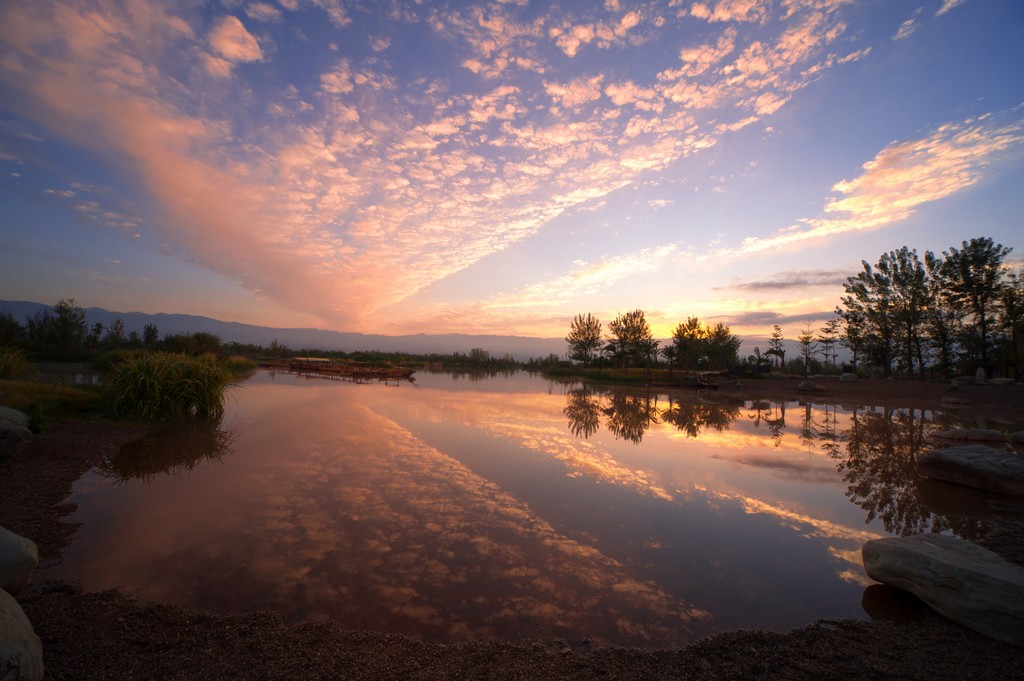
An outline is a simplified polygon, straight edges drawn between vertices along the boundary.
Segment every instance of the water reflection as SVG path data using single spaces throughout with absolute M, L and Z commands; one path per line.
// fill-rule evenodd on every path
M 231 450 L 231 445 L 238 435 L 223 428 L 220 418 L 190 418 L 159 427 L 137 440 L 125 444 L 115 453 L 105 458 L 97 467 L 99 474 L 118 483 L 137 479 L 146 483 L 161 474 L 176 474 L 193 470 L 197 466 L 205 463 L 221 461 Z
M 663 407 L 659 406 L 659 395 L 655 393 L 634 393 L 619 389 L 607 389 L 601 392 L 585 386 L 571 389 L 566 392 L 566 405 L 562 413 L 569 419 L 568 426 L 570 431 L 578 437 L 588 438 L 600 429 L 602 414 L 605 418 L 604 427 L 616 437 L 637 444 L 642 442 L 644 435 L 651 426 L 664 422 L 674 426 L 691 438 L 697 438 L 704 429 L 711 429 L 720 432 L 728 428 L 730 423 L 738 418 L 741 410 L 737 404 L 723 404 L 715 400 L 700 396 L 687 399 L 667 395 L 667 404 Z
M 968 533 L 985 531 L 984 502 L 957 499 L 920 481 L 913 461 L 932 429 L 951 425 L 945 415 L 789 401 L 729 402 L 724 396 L 628 390 L 549 382 L 519 373 L 469 381 L 467 376 L 418 374 L 416 391 L 318 381 L 262 372 L 247 383 L 225 425 L 189 436 L 164 432 L 173 453 L 132 457 L 125 451 L 75 486 L 79 532 L 57 576 L 82 582 L 87 589 L 124 588 L 157 600 L 225 612 L 271 609 L 289 621 L 316 619 L 446 641 L 486 637 L 547 639 L 561 637 L 637 646 L 676 646 L 720 630 L 744 627 L 786 630 L 822 617 L 864 616 L 861 602 L 867 580 L 859 558 L 862 542 L 888 534 L 936 528 Z M 196 466 L 200 460 L 220 460 L 221 466 Z M 207 457 L 174 458 L 205 450 Z M 189 470 L 189 476 L 156 473 Z

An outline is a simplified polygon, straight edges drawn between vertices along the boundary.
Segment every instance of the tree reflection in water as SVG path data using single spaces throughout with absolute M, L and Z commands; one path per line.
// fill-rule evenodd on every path
M 567 402 L 563 412 L 569 420 L 569 428 L 576 437 L 588 438 L 598 430 L 600 425 L 600 406 L 592 391 L 584 387 L 569 391 L 566 395 Z
M 948 530 L 969 540 L 989 532 L 990 523 L 981 519 L 943 515 L 930 511 L 923 501 L 922 488 L 925 481 L 916 464 L 935 422 L 929 413 L 918 409 L 888 409 L 876 410 L 854 409 L 850 428 L 840 436 L 846 443 L 845 452 L 836 448 L 828 453 L 837 460 L 837 467 L 848 484 L 847 497 L 867 512 L 866 522 L 879 518 L 887 532 L 903 536 L 922 533 Z
M 879 519 L 887 532 L 900 535 L 945 531 L 970 539 L 982 536 L 991 530 L 992 522 L 981 509 L 985 507 L 985 501 L 946 503 L 951 494 L 963 496 L 963 492 L 949 492 L 938 488 L 918 472 L 917 459 L 927 445 L 928 433 L 949 425 L 947 415 L 912 409 L 876 409 L 801 402 L 802 414 L 790 437 L 797 436 L 809 454 L 820 452 L 832 458 L 847 485 L 846 497 L 867 512 L 866 523 Z M 764 424 L 775 447 L 780 447 L 787 434 L 786 401 L 755 401 L 745 408 L 696 396 L 668 396 L 668 406 L 659 409 L 657 393 L 639 394 L 614 389 L 601 393 L 585 386 L 567 391 L 564 414 L 569 420 L 569 429 L 578 437 L 588 438 L 600 429 L 603 414 L 604 426 L 617 437 L 639 445 L 651 424 L 665 422 L 696 439 L 704 429 L 724 431 L 745 412 L 755 428 Z M 850 427 L 840 428 L 839 412 L 846 412 Z M 970 506 L 976 510 L 968 514 L 961 511 Z
M 739 417 L 741 409 L 738 405 L 726 405 L 700 398 L 684 400 L 668 396 L 668 406 L 663 409 L 659 407 L 657 394 L 633 394 L 615 390 L 600 395 L 585 387 L 566 392 L 566 405 L 562 413 L 569 419 L 568 427 L 578 437 L 588 438 L 600 428 L 600 415 L 605 415 L 605 426 L 615 437 L 640 445 L 648 428 L 661 421 L 671 424 L 695 439 L 703 429 L 710 428 L 719 431 L 727 429 L 730 423 Z
M 231 452 L 231 447 L 238 434 L 222 428 L 220 419 L 192 418 L 161 426 L 143 437 L 123 445 L 116 453 L 107 457 L 97 466 L 97 470 L 105 477 L 113 479 L 117 483 L 138 479 L 146 483 L 157 475 L 190 471 L 202 462 L 218 461 Z
M 664 421 L 672 424 L 692 438 L 696 438 L 702 430 L 708 428 L 720 432 L 728 429 L 731 422 L 739 418 L 741 408 L 737 405 L 724 405 L 720 403 L 703 399 L 691 400 L 677 400 L 669 395 L 669 407 L 662 412 L 661 416 Z

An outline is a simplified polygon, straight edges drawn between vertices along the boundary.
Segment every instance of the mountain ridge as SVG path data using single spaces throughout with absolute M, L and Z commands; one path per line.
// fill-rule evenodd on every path
M 141 334 L 148 323 L 156 325 L 161 337 L 171 334 L 202 332 L 216 334 L 222 341 L 267 346 L 274 341 L 293 349 L 313 349 L 351 352 L 358 351 L 404 352 L 414 354 L 450 354 L 456 352 L 467 353 L 474 348 L 481 348 L 498 357 L 508 354 L 519 361 L 534 357 L 545 357 L 552 353 L 563 355 L 566 347 L 563 339 L 477 334 L 415 334 L 392 336 L 297 327 L 268 327 L 221 320 L 199 315 L 172 313 L 119 312 L 97 307 L 84 308 L 88 327 L 100 322 L 106 329 L 116 318 L 124 321 L 126 333 L 135 331 Z M 0 313 L 10 312 L 18 323 L 24 324 L 26 318 L 53 306 L 37 302 L 0 300 Z

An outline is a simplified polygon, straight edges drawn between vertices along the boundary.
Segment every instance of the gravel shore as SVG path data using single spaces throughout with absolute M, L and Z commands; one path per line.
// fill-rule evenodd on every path
M 1024 650 L 998 643 L 949 622 L 919 604 L 909 604 L 895 619 L 822 621 L 786 634 L 746 631 L 719 634 L 679 650 L 636 650 L 611 647 L 593 648 L 559 640 L 522 643 L 487 641 L 447 645 L 430 644 L 406 637 L 348 629 L 338 623 L 309 623 L 286 627 L 272 613 L 224 616 L 141 602 L 121 592 L 84 593 L 73 584 L 35 584 L 18 599 L 43 643 L 47 679 L 388 679 L 392 678 L 609 679 L 720 679 L 743 678 L 788 679 L 1024 679 Z M 104 421 L 57 420 L 23 450 L 0 464 L 0 524 L 37 542 L 44 565 L 58 560 L 76 528 L 62 520 L 74 508 L 62 504 L 75 480 L 106 455 L 145 432 L 145 427 Z M 946 386 L 916 382 L 864 381 L 852 384 L 828 383 L 821 400 L 849 400 L 864 404 L 916 400 L 921 408 L 939 408 Z M 1022 419 L 1021 386 L 963 386 L 955 394 L 972 401 L 989 416 Z M 751 381 L 741 386 L 723 384 L 723 398 L 796 397 L 793 382 Z M 1009 559 L 1021 562 L 1022 528 L 1012 524 L 986 544 Z

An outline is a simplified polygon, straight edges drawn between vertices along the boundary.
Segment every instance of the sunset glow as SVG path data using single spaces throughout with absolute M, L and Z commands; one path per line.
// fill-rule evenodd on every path
M 304 326 L 369 333 L 470 333 L 562 337 L 576 313 L 591 312 L 606 322 L 622 311 L 643 307 L 658 338 L 688 316 L 730 324 L 734 333 L 764 337 L 777 322 L 793 337 L 806 322 L 825 322 L 859 263 L 901 246 L 939 252 L 972 237 L 989 236 L 1023 256 L 1024 162 L 1024 5 L 1016 0 L 926 0 L 916 3 L 839 0 L 687 0 L 542 3 L 517 0 L 450 2 L 59 0 L 37 0 L 0 5 L 0 286 L 0 299 L 53 302 L 64 297 L 111 310 L 190 313 L 273 327 Z

